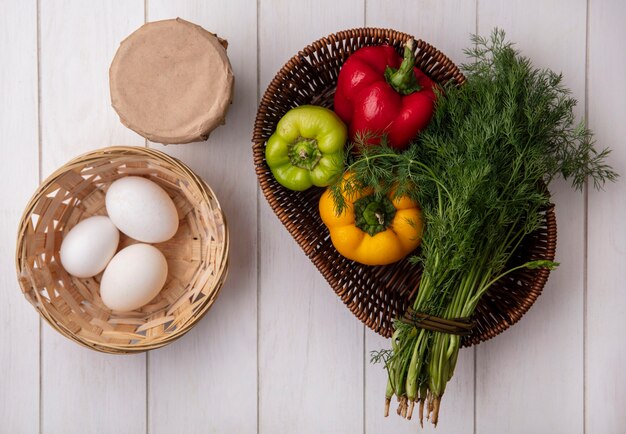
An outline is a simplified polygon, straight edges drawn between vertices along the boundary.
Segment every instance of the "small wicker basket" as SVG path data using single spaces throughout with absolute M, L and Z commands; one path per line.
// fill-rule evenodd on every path
M 263 192 L 274 212 L 352 313 L 369 327 L 384 336 L 391 337 L 393 319 L 401 317 L 415 297 L 421 275 L 421 268 L 404 260 L 388 266 L 367 266 L 345 259 L 334 248 L 317 210 L 322 189 L 313 188 L 303 192 L 290 191 L 276 182 L 265 161 L 265 142 L 274 131 L 279 120 L 290 108 L 305 104 L 314 104 L 332 108 L 336 82 L 341 66 L 352 53 L 363 46 L 385 44 L 391 45 L 401 54 L 403 46 L 412 36 L 389 29 L 361 28 L 336 33 L 315 41 L 290 59 L 274 77 L 262 98 L 254 125 L 253 150 L 257 176 Z M 549 275 L 548 269 L 531 270 L 522 269 L 507 276 L 494 284 L 480 301 L 474 316 L 475 325 L 471 334 L 463 338 L 463 345 L 468 346 L 488 339 L 500 333 L 519 320 L 539 296 Z M 556 246 L 556 222 L 552 206 L 544 211 L 543 225 L 537 232 L 527 237 L 517 251 L 510 265 L 518 265 L 532 259 L 553 260 Z M 460 86 L 465 80 L 464 76 L 449 58 L 426 42 L 416 40 L 416 65 L 438 83 L 454 82 Z
M 17 242 L 16 263 L 19 282 L 24 295 L 50 325 L 66 337 L 84 346 L 103 352 L 120 354 L 142 352 L 163 346 L 186 333 L 208 310 L 215 300 L 227 275 L 229 238 L 224 216 L 212 190 L 183 163 L 157 150 L 137 147 L 110 147 L 91 152 L 73 159 L 51 175 L 39 188 L 27 206 L 20 223 Z M 143 176 L 159 184 L 173 199 L 181 220 L 178 232 L 172 239 L 156 245 L 167 258 L 169 271 L 166 284 L 157 297 L 141 309 L 126 313 L 114 313 L 104 305 L 99 294 L 100 275 L 85 279 L 70 276 L 59 263 L 58 254 L 63 235 L 80 221 L 94 215 L 105 215 L 105 191 L 114 180 L 127 175 Z M 120 249 L 135 242 L 121 233 Z

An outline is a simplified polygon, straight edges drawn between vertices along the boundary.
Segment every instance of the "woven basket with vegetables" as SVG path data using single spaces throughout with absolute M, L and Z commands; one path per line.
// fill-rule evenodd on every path
M 580 190 L 589 177 L 596 187 L 617 176 L 604 162 L 608 151 L 595 151 L 590 130 L 574 123 L 573 107 L 576 103 L 562 83 L 560 75 L 536 67 L 505 41 L 503 32 L 496 30 L 489 39 L 473 37 L 463 74 L 447 57 L 425 42 L 392 30 L 358 29 L 332 34 L 303 49 L 278 72 L 262 99 L 255 126 L 253 151 L 260 184 L 271 207 L 342 300 L 359 319 L 378 333 L 391 337 L 391 348 L 372 353 L 372 361 L 383 363 L 388 375 L 385 415 L 394 394 L 399 401 L 398 414 L 410 420 L 417 402 L 420 423 L 425 415 L 436 425 L 445 388 L 454 371 L 460 347 L 490 339 L 520 319 L 538 297 L 555 262 L 556 223 L 548 191 L 549 182 L 559 174 Z

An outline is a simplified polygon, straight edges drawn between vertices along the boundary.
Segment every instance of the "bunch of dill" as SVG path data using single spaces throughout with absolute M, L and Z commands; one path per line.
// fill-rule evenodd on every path
M 562 82 L 562 76 L 549 70 L 536 68 L 505 39 L 504 32 L 496 29 L 488 39 L 477 36 L 472 37 L 473 48 L 466 50 L 470 63 L 462 66 L 468 80 L 460 87 L 446 86 L 439 95 L 432 121 L 416 142 L 405 152 L 399 153 L 385 145 L 368 147 L 357 141 L 358 152 L 347 161 L 347 170 L 353 174 L 350 182 L 331 186 L 338 213 L 344 206 L 342 191 L 372 186 L 380 196 L 395 188 L 396 195 L 407 195 L 420 203 L 426 225 L 420 254 L 412 259 L 423 264 L 423 274 L 413 307 L 416 311 L 448 319 L 471 317 L 481 296 L 496 280 L 515 269 L 505 269 L 510 258 L 525 236 L 537 230 L 542 220 L 542 209 L 550 202 L 546 186 L 559 174 L 579 190 L 590 177 L 596 187 L 617 176 L 605 162 L 608 150 L 596 151 L 591 132 L 582 123 L 576 124 L 573 112 L 576 102 Z M 415 401 L 419 402 L 419 414 L 421 422 L 425 403 L 432 422 L 437 423 L 440 401 L 447 383 L 453 374 L 460 345 L 459 336 L 425 330 L 397 320 L 391 348 L 374 354 L 373 361 L 384 361 L 389 376 L 386 413 L 391 397 L 395 394 L 400 401 L 399 413 L 410 419 Z M 558 264 L 547 261 L 533 261 L 514 268 L 552 268 Z

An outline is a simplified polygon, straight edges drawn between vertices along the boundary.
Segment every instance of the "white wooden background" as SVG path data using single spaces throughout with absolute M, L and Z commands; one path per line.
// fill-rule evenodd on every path
M 125 0 L 103 1 L 0 0 L 0 378 L 0 433 L 8 433 L 346 433 L 415 433 L 417 426 L 393 416 L 382 418 L 385 375 L 379 366 L 369 365 L 369 351 L 389 344 L 365 328 L 345 308 L 275 218 L 258 190 L 251 160 L 251 131 L 259 96 L 284 61 L 308 43 L 333 31 L 360 26 L 393 27 L 429 41 L 460 63 L 470 32 L 486 34 L 498 25 L 538 64 L 562 71 L 579 102 L 578 115 L 586 115 L 600 145 L 612 145 L 611 165 L 626 176 L 626 3 L 622 0 L 305 0 L 248 0 L 210 1 Z M 229 40 L 228 50 L 236 77 L 235 101 L 224 125 L 206 143 L 164 148 L 192 166 L 214 188 L 228 216 L 232 239 L 231 268 L 228 282 L 211 311 L 187 336 L 162 350 L 135 356 L 108 356 L 81 348 L 52 331 L 20 294 L 14 271 L 15 232 L 22 209 L 40 181 L 73 156 L 92 149 L 115 144 L 154 146 L 121 125 L 109 104 L 108 67 L 120 41 L 144 22 L 178 16 L 193 21 Z M 522 322 L 492 341 L 461 352 L 456 373 L 445 396 L 438 433 L 626 433 L 626 265 L 626 178 L 602 191 L 573 192 L 562 182 L 553 186 L 559 226 L 558 260 L 563 264 L 552 275 L 544 293 Z

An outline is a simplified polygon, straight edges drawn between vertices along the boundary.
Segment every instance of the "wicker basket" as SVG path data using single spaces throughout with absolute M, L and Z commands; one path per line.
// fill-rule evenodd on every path
M 179 161 L 159 151 L 137 147 L 113 147 L 99 150 L 77 157 L 52 174 L 39 188 L 29 203 L 21 220 L 17 242 L 16 263 L 19 282 L 25 296 L 51 326 L 70 339 L 92 349 L 109 353 L 136 353 L 160 347 L 185 334 L 208 310 L 215 300 L 227 274 L 228 233 L 223 214 L 212 190 L 186 166 Z M 93 215 L 105 215 L 105 191 L 113 181 L 127 175 L 143 176 L 155 182 L 165 189 L 173 199 L 181 218 L 179 230 L 172 239 L 156 245 L 167 257 L 169 272 L 165 286 L 157 297 L 141 309 L 126 313 L 112 313 L 103 303 L 99 294 L 100 275 L 85 279 L 72 277 L 61 266 L 58 259 L 59 247 L 65 233 L 82 220 Z M 135 242 L 121 233 L 120 249 Z
M 257 176 L 263 192 L 273 210 L 337 294 L 358 319 L 383 336 L 389 337 L 392 333 L 392 320 L 402 315 L 416 294 L 422 270 L 406 260 L 387 266 L 365 266 L 346 259 L 335 250 L 317 211 L 321 189 L 310 189 L 302 193 L 288 190 L 275 181 L 265 161 L 265 142 L 274 131 L 279 120 L 290 108 L 305 104 L 313 104 L 332 107 L 337 78 L 342 65 L 351 53 L 366 45 L 391 44 L 401 55 L 401 49 L 411 36 L 394 30 L 363 28 L 340 32 L 321 39 L 306 47 L 287 62 L 270 83 L 261 101 L 254 127 L 253 150 Z M 541 293 L 549 274 L 547 269 L 535 270 L 520 270 L 502 279 L 492 286 L 477 306 L 474 319 L 476 323 L 471 335 L 464 338 L 463 345 L 468 346 L 488 339 L 500 333 L 519 320 Z M 545 210 L 543 225 L 537 232 L 526 238 L 515 254 L 511 266 L 532 259 L 554 259 L 556 243 L 556 222 L 552 206 Z M 457 67 L 443 53 L 419 39 L 416 43 L 416 65 L 436 81 L 442 83 L 452 81 L 460 86 L 466 80 Z

